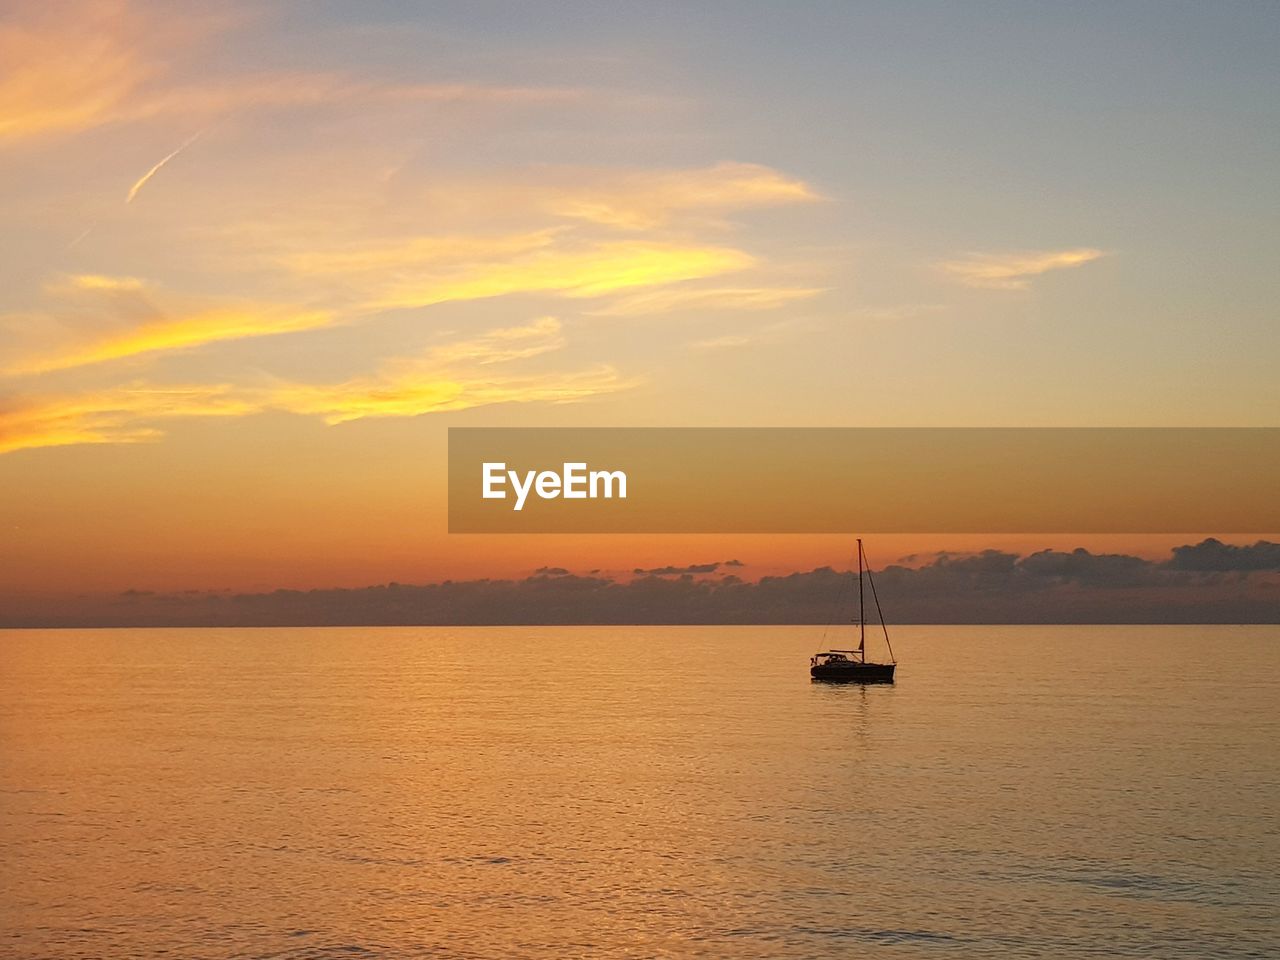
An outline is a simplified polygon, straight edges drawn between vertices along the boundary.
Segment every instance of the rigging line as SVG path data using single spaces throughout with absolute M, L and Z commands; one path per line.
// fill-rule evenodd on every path
M 837 592 L 833 606 L 825 624 L 820 643 L 825 648 L 828 633 L 841 607 L 846 587 L 846 578 L 842 577 L 839 580 Z
M 887 629 L 871 572 L 869 560 L 867 561 L 867 577 L 871 587 L 875 604 L 890 657 L 891 662 L 896 663 L 896 658 L 893 653 Z

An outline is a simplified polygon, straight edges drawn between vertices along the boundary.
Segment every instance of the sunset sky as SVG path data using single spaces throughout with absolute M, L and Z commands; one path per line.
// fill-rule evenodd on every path
M 1280 10 L 1269 4 L 1141 4 L 1074 5 L 845 3 L 150 3 L 0 3 L 0 595 L 336 586 L 526 573 L 542 565 L 616 570 L 740 557 L 757 574 L 849 560 L 852 546 L 840 537 L 449 537 L 445 520 L 445 444 L 448 425 L 559 426 L 1275 426 L 1280 403 L 1280 273 L 1275 263 L 1280 235 Z M 1156 555 L 1189 537 L 884 537 L 874 550 L 885 561 L 919 550 L 1088 546 Z

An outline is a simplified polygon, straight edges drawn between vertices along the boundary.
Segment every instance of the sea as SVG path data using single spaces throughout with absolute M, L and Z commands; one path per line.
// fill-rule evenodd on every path
M 0 957 L 11 958 L 745 958 L 1272 958 L 1280 956 L 1280 626 L 973 626 L 898 626 L 891 635 L 899 664 L 895 686 L 832 686 L 810 682 L 807 659 L 819 646 L 849 642 L 819 627 L 642 627 L 183 629 L 0 632 Z

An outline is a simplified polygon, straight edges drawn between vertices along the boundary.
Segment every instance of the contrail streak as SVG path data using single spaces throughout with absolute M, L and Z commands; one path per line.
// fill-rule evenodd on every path
M 70 250 L 74 248 L 90 234 L 97 224 L 97 221 L 95 220 L 79 234 L 66 246 L 65 250 Z
M 128 193 L 126 203 L 132 202 L 143 186 L 164 166 L 198 139 L 203 131 L 198 131 L 184 142 L 176 149 L 164 157 L 153 166 L 140 178 L 134 183 Z

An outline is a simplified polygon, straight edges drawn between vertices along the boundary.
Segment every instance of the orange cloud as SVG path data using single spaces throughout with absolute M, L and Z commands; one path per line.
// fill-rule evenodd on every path
M 297 272 L 347 284 L 356 303 L 344 316 L 330 310 L 298 310 L 268 303 L 183 310 L 176 316 L 149 303 L 138 280 L 91 275 L 71 278 L 69 290 L 112 297 L 131 296 L 132 322 L 124 329 L 92 321 L 87 332 L 56 348 L 7 365 L 7 374 L 35 374 L 80 367 L 142 355 L 189 349 L 217 342 L 310 330 L 350 321 L 371 312 L 525 293 L 549 293 L 572 298 L 592 298 L 617 291 L 704 278 L 746 268 L 755 262 L 748 254 L 731 248 L 642 242 L 606 243 L 575 250 L 549 249 L 549 233 L 486 241 L 477 239 L 464 243 L 434 238 L 413 238 L 404 244 L 298 256 L 289 260 Z M 456 263 L 497 253 L 516 253 L 508 258 Z
M 299 331 L 327 326 L 335 322 L 331 312 L 288 309 L 277 305 L 255 304 L 186 311 L 175 317 L 153 305 L 144 294 L 145 287 L 137 278 L 88 275 L 71 278 L 65 288 L 53 292 L 76 291 L 107 299 L 91 300 L 88 309 L 92 311 L 87 327 L 64 337 L 58 347 L 9 363 L 3 372 L 12 375 L 28 375 L 69 369 L 137 356 L 192 348 L 216 342 Z M 122 330 L 117 317 L 123 312 L 126 324 Z
M 943 270 L 963 284 L 980 288 L 1010 290 L 1026 290 L 1034 277 L 1049 271 L 1079 266 L 1104 256 L 1103 251 L 1090 248 L 1080 248 L 1071 250 L 994 254 L 972 254 L 965 258 L 940 264 Z
M 763 165 L 737 162 L 724 162 L 702 168 L 650 169 L 587 167 L 543 167 L 535 174 L 497 180 L 461 180 L 429 185 L 422 193 L 434 213 L 466 217 L 489 216 L 505 218 L 515 215 L 550 217 L 628 231 L 650 230 L 683 220 L 706 221 L 734 211 L 815 201 L 821 197 L 805 182 Z
M 329 387 L 294 384 L 279 388 L 270 395 L 269 406 L 290 412 L 320 416 L 329 425 L 365 418 L 415 416 L 435 412 L 452 411 L 495 404 L 540 402 L 567 403 L 618 391 L 634 385 L 635 381 L 623 378 L 612 366 L 604 365 L 587 371 L 493 378 L 487 377 L 452 376 L 432 370 L 392 372 L 373 377 L 355 379 Z
M 28 448 L 78 444 L 145 442 L 163 436 L 157 422 L 191 417 L 244 416 L 274 410 L 319 417 L 330 425 L 370 417 L 403 417 L 503 403 L 569 403 L 626 389 L 637 383 L 606 364 L 581 371 L 501 374 L 492 372 L 492 365 L 521 361 L 563 346 L 560 321 L 547 316 L 524 326 L 496 329 L 476 338 L 438 346 L 419 358 L 391 361 L 378 373 L 333 384 L 279 382 L 265 387 L 134 384 L 83 393 L 12 401 L 0 413 L 0 454 Z
M 637 230 L 660 226 L 679 214 L 710 213 L 815 200 L 817 196 L 804 182 L 787 177 L 770 168 L 754 164 L 726 162 L 700 169 L 633 172 L 610 178 L 607 183 L 551 191 L 543 202 L 549 213 L 584 220 L 619 228 Z
M 584 371 L 514 375 L 494 374 L 489 366 L 531 358 L 563 347 L 562 324 L 554 317 L 543 317 L 523 326 L 497 329 L 476 338 L 434 348 L 420 358 L 393 360 L 377 374 L 332 385 L 284 384 L 276 387 L 264 402 L 271 407 L 297 413 L 318 415 L 329 425 L 369 417 L 411 416 L 507 402 L 571 402 L 628 388 L 635 384 L 607 365 Z
M 511 187 L 497 180 L 488 192 L 509 199 L 510 214 L 536 221 L 528 230 L 388 236 L 385 223 L 366 225 L 358 214 L 335 219 L 329 205 L 307 217 L 248 223 L 220 230 L 210 249 L 230 264 L 261 273 L 263 266 L 283 268 L 274 283 L 295 285 L 297 299 L 326 302 L 327 311 L 290 315 L 278 308 L 204 313 L 175 321 L 156 319 L 139 330 L 97 339 L 20 366 L 25 373 L 52 370 L 234 338 L 295 331 L 358 320 L 380 311 L 521 294 L 544 294 L 580 299 L 647 290 L 594 311 L 606 315 L 636 315 L 680 309 L 768 309 L 815 294 L 818 290 L 743 286 L 662 292 L 669 285 L 718 277 L 756 266 L 756 258 L 737 248 L 690 239 L 592 239 L 584 226 L 546 226 L 549 211 L 573 194 L 545 185 L 515 198 L 503 192 Z M 745 164 L 724 164 L 701 170 L 620 173 L 615 183 L 600 176 L 582 192 L 593 210 L 613 210 L 604 220 L 621 220 L 636 227 L 694 209 L 712 210 L 814 196 L 805 185 L 766 168 Z M 327 246 L 317 246 L 316 237 L 332 238 Z M 435 222 L 450 219 L 431 210 Z M 356 202 L 351 210 L 369 209 Z
M 529 358 L 561 348 L 565 344 L 561 333 L 562 325 L 556 317 L 543 317 L 526 326 L 497 329 L 475 339 L 438 347 L 429 352 L 429 358 L 438 363 L 471 363 L 485 365 Z
M 633 243 L 604 243 L 580 250 L 542 250 L 504 262 L 489 263 L 424 279 L 395 282 L 375 295 L 371 305 L 379 309 L 417 307 L 450 301 L 479 299 L 516 293 L 549 292 L 572 298 L 590 298 L 625 289 L 659 285 L 714 276 L 746 268 L 754 263 L 753 257 L 741 251 L 722 247 L 637 242 Z
M 142 280 L 134 277 L 115 277 L 103 275 L 77 275 L 69 278 L 69 285 L 75 289 L 84 290 L 96 290 L 116 292 L 126 291 L 131 292 L 141 291 L 145 286 Z
M 0 453 L 29 448 L 75 444 L 128 443 L 153 439 L 161 434 L 151 423 L 159 419 L 202 416 L 236 416 L 254 412 L 259 408 L 254 403 L 236 395 L 229 386 L 199 386 L 155 387 L 144 385 L 131 385 L 70 396 L 49 397 L 11 404 L 8 409 L 0 409 Z

